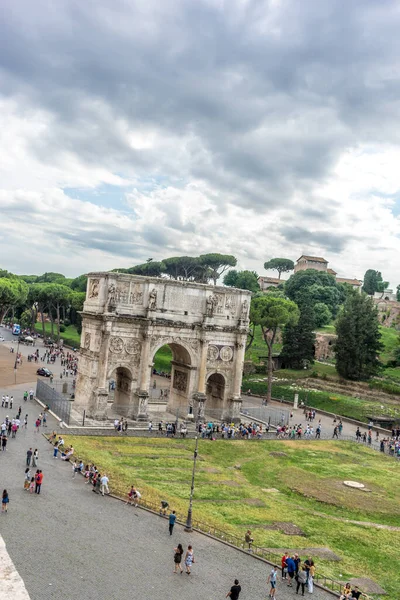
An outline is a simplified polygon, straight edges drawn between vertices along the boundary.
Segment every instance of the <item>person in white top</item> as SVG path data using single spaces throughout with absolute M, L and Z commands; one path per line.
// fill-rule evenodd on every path
M 105 492 L 108 494 L 110 493 L 109 490 L 108 484 L 109 482 L 109 478 L 104 474 L 101 478 L 101 482 L 100 491 L 103 496 L 104 496 Z

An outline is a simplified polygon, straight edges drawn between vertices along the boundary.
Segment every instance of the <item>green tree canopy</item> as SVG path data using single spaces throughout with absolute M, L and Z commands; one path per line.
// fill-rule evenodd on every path
M 10 273 L 6 276 L 0 277 L 0 324 L 9 309 L 25 305 L 28 295 L 28 285 L 16 276 Z
M 274 258 L 264 263 L 264 269 L 269 270 L 276 270 L 278 273 L 279 280 L 283 272 L 288 272 L 294 270 L 294 263 L 292 260 L 285 258 Z
M 217 283 L 217 281 L 224 272 L 231 267 L 235 267 L 237 263 L 237 259 L 232 255 L 228 255 L 215 253 L 205 254 L 199 257 L 200 263 L 203 267 L 209 271 L 209 279 L 213 280 L 215 286 Z
M 373 269 L 368 269 L 364 276 L 363 291 L 372 297 L 377 291 L 383 295 L 385 290 L 389 287 L 389 282 L 383 280 L 381 272 Z
M 329 308 L 325 303 L 321 302 L 316 302 L 313 308 L 314 314 L 314 321 L 316 327 L 322 327 L 330 323 L 332 319 L 332 313 Z
M 380 366 L 378 355 L 383 349 L 377 311 L 372 299 L 366 295 L 354 292 L 346 301 L 336 323 L 337 340 L 335 349 L 336 355 L 336 367 L 339 374 L 346 379 L 355 380 L 365 380 L 378 373 Z
M 185 281 L 195 280 L 203 269 L 203 268 L 198 257 L 180 256 L 178 257 L 172 257 L 163 260 L 164 268 L 163 272 L 173 279 Z M 150 265 L 153 263 L 145 263 Z
M 338 286 L 335 279 L 331 274 L 313 269 L 307 269 L 293 274 L 285 284 L 285 291 L 288 297 L 301 307 L 305 304 L 313 306 L 317 303 L 325 303 L 335 318 L 339 307 L 343 299 L 343 291 Z
M 126 273 L 146 276 L 153 277 L 160 277 L 164 271 L 165 267 L 164 263 L 161 261 L 147 261 L 147 262 L 125 269 L 121 268 L 112 270 L 115 272 L 122 272 Z
M 70 285 L 71 289 L 76 292 L 86 292 L 87 284 L 87 275 L 83 274 L 73 279 Z
M 36 280 L 36 283 L 52 283 L 65 279 L 64 275 L 60 273 L 51 272 L 47 272 L 42 275 L 38 276 Z
M 250 310 L 250 323 L 254 326 L 260 326 L 262 331 L 263 337 L 268 349 L 268 373 L 267 396 L 267 401 L 271 399 L 273 364 L 272 359 L 273 345 L 275 341 L 278 330 L 289 324 L 297 324 L 299 317 L 299 310 L 297 306 L 293 301 L 265 294 L 252 299 Z
M 290 323 L 286 325 L 283 331 L 282 340 L 283 344 L 281 354 L 285 367 L 297 369 L 303 368 L 305 363 L 314 363 L 315 337 L 315 317 L 314 312 L 311 306 L 304 305 L 301 310 L 300 317 L 297 323 Z
M 261 291 L 258 282 L 258 275 L 253 271 L 245 270 L 243 271 L 231 270 L 225 274 L 223 281 L 224 285 L 237 288 L 242 289 L 248 290 L 254 292 Z

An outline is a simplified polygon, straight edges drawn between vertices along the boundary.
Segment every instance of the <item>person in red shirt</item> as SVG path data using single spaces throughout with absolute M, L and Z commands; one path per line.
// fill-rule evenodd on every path
M 40 494 L 42 481 L 43 481 L 43 474 L 41 470 L 37 470 L 35 477 L 35 493 Z
M 282 578 L 282 581 L 287 579 L 287 570 L 286 559 L 289 558 L 289 553 L 287 552 L 285 552 L 281 559 Z

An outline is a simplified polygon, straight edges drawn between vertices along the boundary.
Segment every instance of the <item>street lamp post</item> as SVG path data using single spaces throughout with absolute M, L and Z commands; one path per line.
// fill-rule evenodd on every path
M 188 511 L 186 523 L 184 529 L 185 532 L 192 532 L 192 507 L 194 488 L 196 463 L 198 451 L 198 437 L 196 434 L 195 439 L 195 446 L 193 462 L 192 478 Z

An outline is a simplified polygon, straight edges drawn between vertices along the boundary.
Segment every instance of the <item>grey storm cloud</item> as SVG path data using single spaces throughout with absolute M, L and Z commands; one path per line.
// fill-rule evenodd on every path
M 360 142 L 399 140 L 398 128 L 392 126 L 400 118 L 400 80 L 392 76 L 388 65 L 397 63 L 400 47 L 400 14 L 396 0 L 340 0 L 299 2 L 295 0 L 258 0 L 221 2 L 173 0 L 166 1 L 87 0 L 81 3 L 62 0 L 56 2 L 20 0 L 6 2 L 0 24 L 0 64 L 3 95 L 17 97 L 21 107 L 45 109 L 52 116 L 51 128 L 31 142 L 31 149 L 41 161 L 57 163 L 64 151 L 75 153 L 87 164 L 105 166 L 118 173 L 140 177 L 159 173 L 184 179 L 199 178 L 221 194 L 215 203 L 229 202 L 263 212 L 275 207 L 290 206 L 295 191 L 307 193 L 327 176 L 342 151 Z M 336 252 L 347 242 L 339 233 L 310 233 L 303 227 L 282 226 L 282 235 L 300 243 L 314 242 Z M 152 147 L 136 150 L 123 132 L 146 126 L 161 132 L 163 139 L 175 139 L 175 148 Z M 172 238 L 167 230 L 143 229 L 142 236 L 150 244 L 169 244 Z M 192 233 L 194 226 L 170 218 L 165 225 Z M 94 247 L 130 244 L 128 240 L 99 240 Z M 317 208 L 309 216 L 318 218 Z
M 285 238 L 286 241 L 298 244 L 304 244 L 305 247 L 312 246 L 317 246 L 333 253 L 340 253 L 346 246 L 351 237 L 348 235 L 338 233 L 334 233 L 330 231 L 311 231 L 305 228 L 298 226 L 283 226 L 280 230 L 281 235 Z

